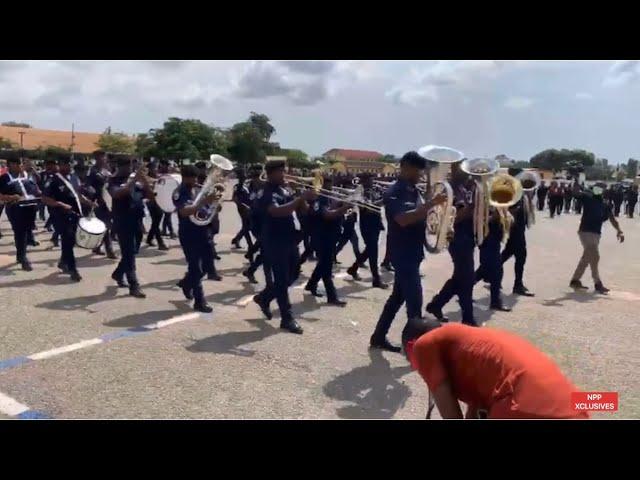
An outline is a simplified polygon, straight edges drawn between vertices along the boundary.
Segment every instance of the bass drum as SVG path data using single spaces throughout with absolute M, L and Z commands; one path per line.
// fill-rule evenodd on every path
M 155 184 L 154 190 L 155 196 L 155 200 L 160 209 L 167 213 L 173 213 L 176 209 L 173 202 L 173 193 L 180 185 L 182 181 L 181 175 L 177 174 L 167 174 L 158 178 Z
M 106 230 L 106 226 L 102 221 L 95 217 L 91 216 L 91 217 L 80 218 L 76 232 L 76 244 L 78 247 L 91 250 L 98 247 L 102 241 Z

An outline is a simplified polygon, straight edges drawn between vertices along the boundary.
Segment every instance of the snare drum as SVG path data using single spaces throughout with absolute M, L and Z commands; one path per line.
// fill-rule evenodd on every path
M 76 232 L 76 244 L 78 247 L 91 250 L 98 247 L 101 243 L 106 231 L 106 225 L 100 220 L 92 215 L 88 217 L 84 217 L 79 220 L 78 226 Z

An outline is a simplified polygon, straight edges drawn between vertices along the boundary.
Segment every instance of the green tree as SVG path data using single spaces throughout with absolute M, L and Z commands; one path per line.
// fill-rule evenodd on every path
M 140 157 L 146 158 L 158 156 L 157 153 L 157 146 L 154 139 L 153 135 L 149 133 L 141 133 L 136 136 L 135 143 L 135 154 Z
M 251 112 L 248 122 L 259 131 L 262 137 L 264 142 L 269 142 L 271 137 L 276 133 L 276 129 L 271 125 L 269 117 L 263 114 L 259 114 L 255 112 Z
M 576 168 L 589 167 L 594 165 L 595 161 L 595 155 L 591 152 L 580 149 L 576 149 L 572 150 L 564 149 L 559 150 L 555 149 L 547 149 L 535 155 L 529 160 L 532 167 L 543 169 L 552 170 L 556 172 L 571 167 Z
M 106 152 L 120 154 L 133 154 L 135 150 L 134 140 L 126 134 L 120 132 L 112 133 L 108 128 L 103 134 L 101 134 L 97 143 L 98 147 Z
M 398 159 L 394 156 L 396 155 L 389 154 L 387 154 L 378 160 L 385 163 L 389 163 L 393 164 L 398 163 Z
M 10 149 L 17 148 L 17 147 L 14 143 L 9 140 L 2 137 L 0 137 L 0 149 Z
M 638 160 L 636 159 L 630 158 L 627 163 L 627 177 L 633 179 L 635 179 L 638 174 Z
M 242 122 L 234 125 L 229 132 L 229 146 L 228 150 L 230 155 L 233 160 L 242 165 L 248 165 L 254 163 L 260 163 L 264 162 L 266 155 L 265 148 L 267 145 L 260 131 L 253 125 L 249 122 Z
M 162 128 L 150 130 L 147 137 L 140 140 L 140 149 L 149 148 L 147 152 L 159 157 L 178 160 L 189 159 L 194 161 L 208 159 L 212 153 L 227 155 L 227 139 L 225 134 L 219 129 L 208 125 L 199 120 L 193 119 L 182 119 L 173 116 L 165 122 Z

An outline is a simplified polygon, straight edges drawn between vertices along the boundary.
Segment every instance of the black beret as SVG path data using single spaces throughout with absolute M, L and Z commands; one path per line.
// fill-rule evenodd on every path
M 269 160 L 265 165 L 265 172 L 270 173 L 276 170 L 285 168 L 285 161 L 283 160 Z
M 183 165 L 181 168 L 181 173 L 182 177 L 186 177 L 193 178 L 197 177 L 199 173 L 197 169 L 194 165 Z
M 522 168 L 521 168 L 512 167 L 508 168 L 508 174 L 515 177 L 523 171 Z
M 131 164 L 131 159 L 127 157 L 122 156 L 116 158 L 116 162 L 118 166 L 127 166 Z
M 49 158 L 45 160 L 44 163 L 46 165 L 56 164 L 56 160 L 52 158 Z
M 426 159 L 422 157 L 415 151 L 411 151 L 404 154 L 400 161 L 401 166 L 404 164 L 413 166 L 417 168 L 422 169 L 426 168 Z
M 13 157 L 11 157 L 7 159 L 7 164 L 14 163 L 19 163 L 21 162 L 21 158 L 17 156 Z
M 58 159 L 58 164 L 62 165 L 71 164 L 71 158 L 68 156 L 60 156 Z

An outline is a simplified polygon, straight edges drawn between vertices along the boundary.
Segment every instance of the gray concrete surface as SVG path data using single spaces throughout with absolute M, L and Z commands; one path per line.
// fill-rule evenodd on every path
M 60 249 L 52 249 L 39 221 L 37 238 L 42 244 L 29 252 L 35 271 L 23 273 L 14 262 L 12 233 L 5 216 L 0 221 L 3 237 L 0 241 L 0 392 L 24 405 L 57 418 L 378 418 L 423 419 L 427 398 L 425 386 L 400 355 L 368 351 L 368 339 L 389 292 L 371 289 L 369 271 L 361 270 L 364 281 L 354 282 L 342 275 L 354 257 L 349 244 L 339 257 L 342 262 L 336 281 L 340 297 L 348 302 L 346 309 L 331 308 L 297 288 L 290 290 L 295 313 L 306 332 L 301 337 L 280 332 L 277 319 L 267 323 L 249 297 L 263 285 L 250 285 L 241 274 L 245 250 L 231 250 L 228 244 L 240 225 L 234 205 L 226 203 L 222 213 L 222 232 L 216 239 L 222 260 L 217 263 L 224 282 L 205 281 L 205 292 L 214 309 L 213 315 L 202 315 L 149 332 L 11 367 L 2 367 L 2 362 L 193 312 L 175 284 L 187 268 L 177 241 L 169 241 L 169 252 L 143 247 L 137 262 L 142 286 L 148 296 L 144 301 L 128 297 L 125 290 L 118 290 L 109 277 L 116 263 L 76 248 L 83 281 L 76 285 L 55 270 Z M 612 228 L 606 225 L 601 248 L 603 282 L 613 290 L 608 297 L 573 292 L 567 285 L 580 254 L 577 234 L 578 216 L 572 214 L 549 220 L 546 212 L 528 234 L 528 260 L 525 272 L 526 285 L 537 294 L 534 298 L 512 297 L 513 261 L 506 265 L 504 282 L 505 304 L 515 307 L 512 313 L 488 312 L 488 291 L 481 283 L 475 290 L 477 317 L 491 327 L 507 329 L 523 335 L 556 360 L 567 376 L 583 389 L 620 392 L 620 411 L 615 414 L 596 414 L 597 418 L 640 418 L 640 329 L 637 315 L 640 305 L 640 220 L 620 218 L 627 242 L 618 245 Z M 429 256 L 422 265 L 425 304 L 451 274 L 451 260 L 447 253 Z M 389 336 L 397 343 L 405 318 L 403 308 Z M 456 322 L 460 317 L 456 300 L 444 310 Z M 304 284 L 315 263 L 306 263 L 299 286 Z M 591 285 L 588 271 L 582 281 Z

